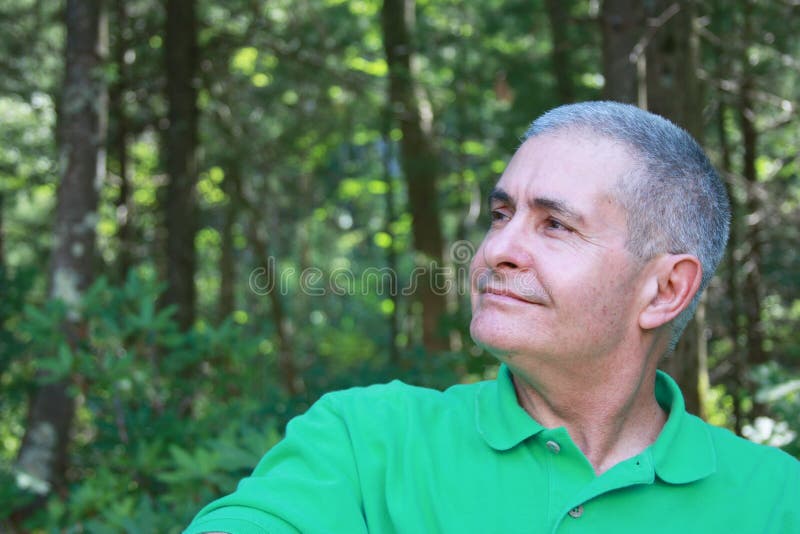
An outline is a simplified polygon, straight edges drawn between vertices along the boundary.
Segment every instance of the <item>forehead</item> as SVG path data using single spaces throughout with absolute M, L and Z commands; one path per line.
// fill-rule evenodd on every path
M 514 197 L 524 196 L 530 199 L 541 195 L 557 198 L 566 197 L 574 201 L 603 197 L 613 199 L 617 183 L 633 170 L 634 162 L 628 149 L 620 143 L 585 132 L 564 131 L 538 135 L 526 140 L 513 156 L 496 186 Z

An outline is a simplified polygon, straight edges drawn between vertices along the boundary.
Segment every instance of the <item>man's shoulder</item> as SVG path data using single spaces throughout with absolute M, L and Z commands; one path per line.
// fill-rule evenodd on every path
M 469 384 L 457 384 L 443 390 L 409 384 L 400 380 L 394 380 L 390 382 L 349 388 L 328 393 L 323 396 L 319 402 L 326 403 L 347 411 L 402 410 L 415 410 L 440 409 L 449 407 L 460 408 L 467 404 L 471 405 L 476 391 L 488 382 L 481 382 Z
M 326 411 L 341 421 L 353 431 L 362 432 L 380 431 L 383 435 L 397 431 L 402 433 L 412 428 L 438 428 L 443 423 L 466 423 L 474 419 L 476 393 L 486 382 L 450 386 L 445 390 L 441 390 L 413 385 L 397 380 L 386 383 L 357 387 L 326 393 L 308 412 Z
M 763 475 L 774 474 L 800 476 L 800 461 L 779 448 L 756 443 L 736 435 L 728 429 L 702 422 L 707 428 L 714 447 L 718 470 L 738 473 L 741 476 L 747 477 L 754 472 L 759 472 Z

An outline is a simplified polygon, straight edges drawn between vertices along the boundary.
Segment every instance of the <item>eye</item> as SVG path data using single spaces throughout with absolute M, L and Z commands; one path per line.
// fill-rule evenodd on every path
M 560 221 L 552 217 L 548 217 L 546 221 L 546 228 L 550 230 L 571 231 L 571 229 Z
M 495 209 L 490 212 L 491 223 L 493 224 L 505 221 L 509 219 L 508 215 L 502 210 Z

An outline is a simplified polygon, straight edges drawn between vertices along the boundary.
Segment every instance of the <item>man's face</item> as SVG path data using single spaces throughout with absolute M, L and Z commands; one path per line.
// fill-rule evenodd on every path
M 580 361 L 616 350 L 634 338 L 641 299 L 639 293 L 641 265 L 626 248 L 627 233 L 625 213 L 611 195 L 614 184 L 631 168 L 632 159 L 621 145 L 588 134 L 572 135 L 557 132 L 531 138 L 517 151 L 497 184 L 490 200 L 491 225 L 471 264 L 472 294 L 472 312 L 471 333 L 476 342 L 503 360 L 517 356 Z

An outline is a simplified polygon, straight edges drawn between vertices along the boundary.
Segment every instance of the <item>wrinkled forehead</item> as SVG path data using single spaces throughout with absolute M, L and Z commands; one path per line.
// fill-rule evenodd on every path
M 599 134 L 585 128 L 563 127 L 555 130 L 537 134 L 526 139 L 515 153 L 497 183 L 497 187 L 507 190 L 532 188 L 570 186 L 577 190 L 601 193 L 606 192 L 615 197 L 621 190 L 619 182 L 635 180 L 640 173 L 639 165 L 635 150 L 623 141 Z

